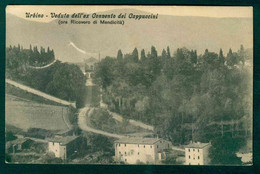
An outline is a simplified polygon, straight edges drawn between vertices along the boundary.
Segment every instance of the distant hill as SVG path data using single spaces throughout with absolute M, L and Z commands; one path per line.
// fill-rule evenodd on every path
M 184 46 L 190 49 L 197 49 L 198 53 L 202 53 L 206 48 L 210 51 L 218 52 L 221 47 L 225 55 L 230 47 L 234 50 L 237 51 L 242 43 L 245 48 L 252 48 L 252 19 L 246 18 L 218 18 L 196 17 L 183 17 L 177 16 L 159 15 L 159 19 L 153 20 L 137 20 L 125 19 L 125 25 L 109 25 L 105 24 L 91 25 L 58 25 L 57 20 L 47 23 L 43 23 L 30 21 L 8 14 L 6 15 L 6 41 L 7 45 L 16 45 L 19 43 L 25 47 L 29 47 L 30 44 L 37 45 L 45 47 L 50 46 L 55 52 L 56 57 L 62 61 L 75 62 L 80 62 L 84 59 L 90 57 L 98 58 L 98 53 L 101 52 L 101 58 L 108 56 L 116 56 L 118 49 L 122 50 L 123 54 L 131 52 L 136 46 L 139 50 L 143 48 L 148 51 L 153 44 L 157 49 L 159 54 L 161 54 L 161 50 L 169 45 L 173 55 L 173 49 L 179 48 Z M 142 14 L 146 12 L 132 10 L 112 10 L 104 13 L 112 13 L 116 14 L 133 12 L 137 14 Z M 70 45 L 72 41 L 79 49 L 83 50 L 87 53 L 84 54 Z

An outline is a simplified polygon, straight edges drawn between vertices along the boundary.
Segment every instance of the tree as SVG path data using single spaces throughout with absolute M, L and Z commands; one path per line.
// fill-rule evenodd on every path
M 135 48 L 132 53 L 132 56 L 133 62 L 138 62 L 139 59 L 138 52 L 137 48 Z
M 220 49 L 218 58 L 219 58 L 220 63 L 223 64 L 224 64 L 225 60 L 222 49 Z
M 171 58 L 170 49 L 168 45 L 167 48 L 167 58 Z
M 117 56 L 117 60 L 121 61 L 122 59 L 123 61 L 123 55 L 121 50 L 122 49 L 118 50 Z
M 145 50 L 143 48 L 141 51 L 141 55 L 140 60 L 143 61 L 146 59 Z
M 230 48 L 228 53 L 227 56 L 227 65 L 231 67 L 238 64 L 239 63 L 239 59 L 238 54 L 232 52 L 232 49 Z
M 191 50 L 190 55 L 191 59 L 191 63 L 196 64 L 197 64 L 197 51 L 195 50 L 196 51 Z
M 151 48 L 151 57 L 153 58 L 157 58 L 157 52 L 155 47 L 153 45 Z
M 211 164 L 217 165 L 215 164 L 228 165 L 239 165 L 242 163 L 240 158 L 236 156 L 236 152 L 243 146 L 245 145 L 245 140 L 241 138 L 236 138 L 228 136 L 223 136 L 225 137 L 219 137 L 212 140 L 212 145 L 209 150 L 209 156 L 211 160 Z
M 167 58 L 167 54 L 164 48 L 162 51 L 161 57 L 163 57 L 161 58 L 165 60 Z

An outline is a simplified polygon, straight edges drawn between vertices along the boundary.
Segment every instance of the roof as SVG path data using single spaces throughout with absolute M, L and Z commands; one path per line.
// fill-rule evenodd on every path
M 209 143 L 205 143 L 195 142 L 197 143 L 194 142 L 192 143 L 191 143 L 185 146 L 185 148 L 203 148 L 211 144 Z
M 60 131 L 56 133 L 56 135 L 60 135 L 64 134 L 69 133 L 73 130 L 71 129 L 68 129 L 64 130 L 60 130 Z
M 149 138 L 135 137 L 131 137 L 129 138 L 123 138 L 115 141 L 115 143 L 119 143 L 132 144 L 148 144 L 150 145 L 155 143 L 161 140 L 162 140 L 164 139 L 153 138 Z
M 67 136 L 65 137 L 57 137 L 50 139 L 47 140 L 50 142 L 57 142 L 63 145 L 65 145 L 73 141 L 79 137 L 80 136 Z
M 7 141 L 6 143 L 6 147 L 10 147 L 11 145 L 18 144 L 22 144 L 29 140 L 32 141 L 34 141 L 28 138 L 19 138 L 17 139 L 16 139 L 12 141 Z

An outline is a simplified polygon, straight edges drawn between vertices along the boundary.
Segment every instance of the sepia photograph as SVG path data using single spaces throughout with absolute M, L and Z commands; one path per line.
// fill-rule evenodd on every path
M 253 6 L 144 6 L 78 5 L 7 5 L 6 10 L 5 123 L 5 162 L 11 164 L 91 164 L 114 165 L 184 165 L 249 166 L 253 164 Z

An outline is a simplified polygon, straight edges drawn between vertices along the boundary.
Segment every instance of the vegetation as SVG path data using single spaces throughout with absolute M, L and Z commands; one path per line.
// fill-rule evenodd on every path
M 62 63 L 58 61 L 50 67 L 42 69 L 35 69 L 31 66 L 43 66 L 51 62 L 55 59 L 53 50 L 47 49 L 47 53 L 42 47 L 40 53 L 36 47 L 28 49 L 24 49 L 18 45 L 18 47 L 10 47 L 6 49 L 6 68 L 7 78 L 12 79 L 49 94 L 65 100 L 72 101 L 77 101 L 77 106 L 82 108 L 84 100 L 85 99 L 81 99 L 86 95 L 82 95 L 85 91 L 85 78 L 82 72 L 78 66 L 71 64 L 66 63 Z
M 38 128 L 29 128 L 27 132 L 26 131 L 25 136 L 30 137 L 38 138 L 43 139 L 47 138 L 47 137 L 49 138 L 53 136 L 54 135 L 52 131 L 44 129 Z
M 10 131 L 8 131 L 5 133 L 5 137 L 6 143 L 8 141 L 12 141 L 18 138 Z
M 106 57 L 96 67 L 93 80 L 103 88 L 104 93 L 103 98 L 104 102 L 108 104 L 109 109 L 123 115 L 127 118 L 136 119 L 154 125 L 157 131 L 160 136 L 170 140 L 175 144 L 183 144 L 187 143 L 191 140 L 204 142 L 208 142 L 214 138 L 216 134 L 221 136 L 221 122 L 230 122 L 228 130 L 224 130 L 224 134 L 233 132 L 235 126 L 240 128 L 238 130 L 245 132 L 251 128 L 245 126 L 252 117 L 252 69 L 245 64 L 252 61 L 251 50 L 245 50 L 242 45 L 239 51 L 234 52 L 230 49 L 226 57 L 221 48 L 219 54 L 212 52 L 206 49 L 204 53 L 199 56 L 195 50 L 189 50 L 185 48 L 178 48 L 172 56 L 169 48 L 162 51 L 161 55 L 158 54 L 156 49 L 153 45 L 150 52 L 146 55 L 142 49 L 140 59 L 137 48 L 130 54 L 125 54 L 122 59 L 122 53 L 119 49 L 117 58 Z M 213 131 L 207 131 L 210 126 Z M 232 121 L 240 123 L 232 124 Z
M 223 165 L 227 164 L 229 165 L 234 164 L 238 165 L 242 163 L 241 160 L 241 158 L 236 156 L 236 154 L 240 148 L 244 146 L 246 141 L 242 138 L 233 138 L 226 136 L 222 137 L 215 138 L 212 142 L 212 146 L 210 147 L 210 151 L 209 155 L 212 164 L 219 164 Z
M 106 132 L 114 133 L 118 134 L 122 134 L 137 133 L 145 132 L 145 130 L 139 127 L 136 127 L 130 124 L 127 119 L 125 119 L 121 122 L 118 121 L 113 118 L 112 117 L 107 110 L 103 109 L 94 109 L 94 110 L 90 116 L 88 118 L 87 122 L 90 127 L 102 130 Z

